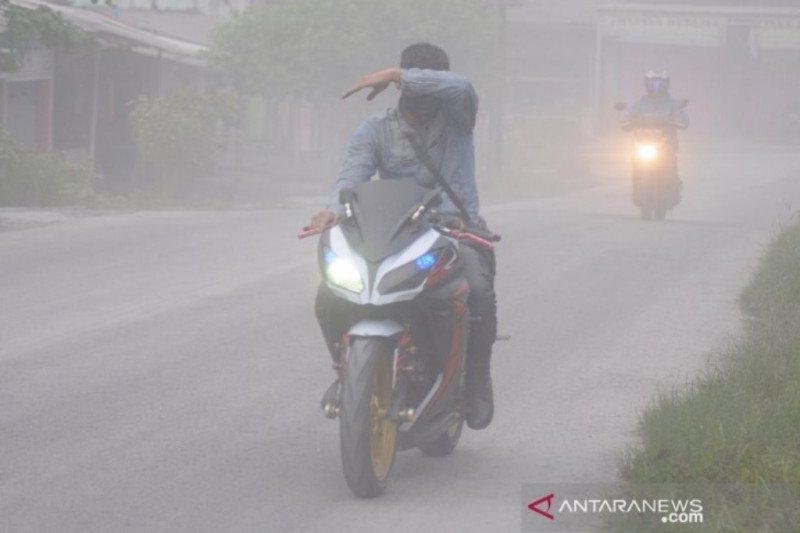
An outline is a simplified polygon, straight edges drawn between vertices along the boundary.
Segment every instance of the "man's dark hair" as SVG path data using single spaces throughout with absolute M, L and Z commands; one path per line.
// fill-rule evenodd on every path
M 406 69 L 411 68 L 446 71 L 450 68 L 449 59 L 445 51 L 441 48 L 435 45 L 425 42 L 420 42 L 408 46 L 402 51 L 401 55 L 400 68 Z

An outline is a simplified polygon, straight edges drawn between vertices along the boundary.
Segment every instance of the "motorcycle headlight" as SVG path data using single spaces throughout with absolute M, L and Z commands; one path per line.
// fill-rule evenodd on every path
M 347 259 L 336 256 L 331 250 L 325 250 L 325 273 L 328 279 L 332 284 L 356 293 L 361 293 L 365 287 L 360 273 L 354 263 Z
M 658 148 L 655 144 L 643 143 L 637 145 L 636 150 L 637 157 L 641 160 L 645 162 L 650 162 L 656 159 L 658 155 Z

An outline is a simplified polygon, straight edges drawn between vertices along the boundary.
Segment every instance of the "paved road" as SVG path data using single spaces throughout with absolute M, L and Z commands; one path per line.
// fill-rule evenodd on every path
M 430 459 L 413 450 L 399 454 L 390 489 L 378 500 L 358 501 L 349 494 L 340 470 L 337 427 L 318 412 L 318 399 L 332 377 L 310 309 L 316 282 L 312 243 L 294 240 L 307 211 L 203 213 L 148 213 L 72 218 L 33 228 L 0 232 L 0 531 L 325 531 L 519 531 L 521 482 L 614 481 L 619 453 L 635 442 L 635 418 L 657 390 L 683 383 L 704 369 L 710 352 L 738 327 L 736 297 L 775 226 L 790 215 L 786 203 L 800 204 L 800 157 L 785 149 L 719 150 L 684 154 L 685 201 L 666 223 L 641 223 L 628 202 L 627 178 L 608 177 L 601 186 L 568 196 L 487 207 L 487 217 L 505 238 L 498 252 L 501 332 L 513 338 L 497 345 L 494 369 L 498 410 L 494 424 L 484 432 L 466 432 L 457 451 L 446 459 Z

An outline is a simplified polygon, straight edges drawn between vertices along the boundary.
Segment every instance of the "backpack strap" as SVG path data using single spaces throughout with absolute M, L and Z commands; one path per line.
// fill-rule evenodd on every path
M 409 133 L 405 135 L 411 144 L 418 159 L 431 173 L 435 179 L 437 183 L 444 191 L 459 211 L 465 222 L 470 223 L 472 220 L 463 203 L 438 169 L 426 148 L 419 143 L 413 134 Z

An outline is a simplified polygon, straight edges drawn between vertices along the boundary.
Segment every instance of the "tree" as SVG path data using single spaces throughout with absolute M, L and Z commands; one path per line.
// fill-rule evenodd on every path
M 401 50 L 412 42 L 428 41 L 442 46 L 450 55 L 453 69 L 470 77 L 483 93 L 496 93 L 499 10 L 488 0 L 394 0 L 390 2 L 377 2 L 373 0 L 282 0 L 247 10 L 219 28 L 215 35 L 207 61 L 225 85 L 232 85 L 238 93 L 262 98 L 271 104 L 273 124 L 278 124 L 277 108 L 288 112 L 288 131 L 284 130 L 295 158 L 299 155 L 297 104 L 302 102 L 313 109 L 312 150 L 320 154 L 332 155 L 341 153 L 341 144 L 364 113 L 364 107 L 342 106 L 335 102 L 345 89 L 363 74 L 398 64 Z
M 72 50 L 88 47 L 93 43 L 93 39 L 90 35 L 63 18 L 60 14 L 45 6 L 38 6 L 35 10 L 11 4 L 9 0 L 0 0 L 0 12 L 2 12 L 2 23 L 0 33 L 0 71 L 15 71 L 20 69 L 23 63 L 25 52 L 30 49 L 37 46 L 43 46 L 50 49 Z
M 236 113 L 235 101 L 222 95 L 210 93 L 198 93 L 188 89 L 179 89 L 163 97 L 140 96 L 130 114 L 131 125 L 143 163 L 153 172 L 156 186 L 168 199 L 179 196 L 189 188 L 196 187 L 199 180 L 208 176 L 213 171 L 220 123 L 227 121 Z
M 250 9 L 221 27 L 216 34 L 208 58 L 210 65 L 241 92 L 280 98 L 291 96 L 313 99 L 323 95 L 336 94 L 361 74 L 398 63 L 400 49 L 413 42 L 428 41 L 441 45 L 448 51 L 455 66 L 462 72 L 488 80 L 491 76 L 497 11 L 485 0 L 397 0 L 387 3 L 370 0 L 293 0 Z

